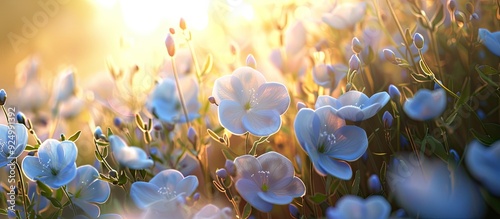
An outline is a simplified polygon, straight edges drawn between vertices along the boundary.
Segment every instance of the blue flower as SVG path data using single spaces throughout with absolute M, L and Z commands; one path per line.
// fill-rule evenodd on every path
M 166 77 L 161 83 L 156 86 L 148 103 L 147 108 L 162 121 L 172 124 L 177 123 L 183 123 L 187 122 L 182 107 L 179 97 L 177 86 L 174 80 Z M 193 78 L 185 77 L 180 79 L 180 84 L 185 103 L 189 121 L 190 121 L 199 117 L 199 112 L 200 104 L 198 100 L 198 85 Z
M 71 69 L 66 69 L 60 76 L 58 82 L 58 86 L 55 88 L 54 93 L 56 100 L 55 98 L 55 103 L 56 105 L 63 101 L 65 101 L 71 97 L 74 93 L 75 89 L 75 77 L 74 70 L 70 68 Z
M 245 155 L 235 158 L 234 163 L 237 169 L 237 178 L 235 186 L 240 195 L 244 199 L 254 207 L 260 211 L 265 212 L 269 212 L 273 209 L 273 204 L 282 205 L 288 204 L 292 202 L 294 198 L 305 196 L 305 186 L 301 179 L 294 176 L 294 168 L 290 160 L 276 152 L 272 151 L 261 155 L 256 158 L 250 155 Z
M 216 206 L 212 204 L 207 204 L 197 213 L 193 216 L 193 219 L 231 219 L 233 215 L 232 210 L 228 207 L 221 209 Z
M 343 3 L 337 6 L 329 13 L 323 15 L 322 20 L 326 23 L 332 27 L 336 29 L 347 29 L 353 26 L 363 18 L 365 14 L 366 8 L 366 2 L 361 2 L 353 3 L 352 1 L 347 3 Z
M 131 187 L 130 195 L 136 206 L 143 210 L 148 210 L 147 214 L 144 218 L 162 218 L 167 216 L 171 218 L 183 218 L 186 216 L 186 212 L 182 208 L 186 200 L 186 197 L 191 196 L 198 186 L 198 181 L 197 177 L 192 175 L 185 177 L 179 171 L 172 169 L 165 170 L 156 175 L 148 182 L 134 182 Z
M 272 49 L 270 56 L 270 60 L 274 67 L 282 74 L 291 74 L 296 75 L 303 76 L 308 68 L 309 63 L 306 57 L 307 53 L 306 40 L 307 42 L 307 31 L 304 25 L 304 21 L 298 21 L 288 26 L 289 27 L 284 34 L 284 52 L 282 48 Z
M 105 203 L 109 197 L 110 193 L 110 187 L 108 183 L 104 181 L 99 180 L 99 172 L 92 166 L 88 165 L 84 165 L 77 168 L 77 174 L 75 178 L 67 185 L 67 191 L 72 195 L 71 198 L 74 204 L 80 208 L 87 214 L 93 218 L 99 217 L 100 213 L 100 207 L 93 203 L 101 204 Z
M 297 139 L 305 152 L 309 155 L 317 172 L 322 175 L 331 175 L 344 180 L 349 180 L 352 176 L 352 171 L 350 165 L 346 161 L 354 161 L 360 158 L 366 152 L 368 145 L 368 141 L 366 133 L 363 129 L 356 126 L 346 126 L 344 120 L 336 116 L 332 107 L 327 106 L 317 109 L 316 111 L 306 108 L 300 110 L 295 118 L 294 127 Z
M 466 164 L 472 175 L 482 183 L 490 192 L 496 196 L 500 196 L 500 188 L 499 184 L 500 180 L 500 176 L 499 172 L 500 168 L 500 141 L 497 141 L 488 147 L 483 146 L 482 144 L 477 141 L 473 141 L 473 142 L 469 144 L 467 149 L 465 158 Z
M 483 28 L 479 28 L 478 35 L 478 37 L 481 41 L 491 52 L 497 56 L 500 56 L 500 31 L 494 32 L 492 33 L 488 30 Z
M 348 69 L 348 67 L 342 64 L 331 65 L 321 64 L 322 65 L 318 65 L 313 68 L 313 79 L 315 83 L 325 88 L 335 89 L 341 80 L 346 76 Z
M 438 159 L 429 160 L 422 156 L 417 158 L 413 153 L 408 156 L 403 154 L 398 155 L 394 158 L 396 162 L 390 165 L 386 175 L 388 184 L 391 189 L 396 201 L 398 205 L 405 209 L 411 218 L 481 218 L 485 211 L 486 207 L 478 187 L 470 179 L 460 166 L 450 171 L 449 165 Z
M 261 73 L 254 69 L 249 67 L 240 67 L 234 71 L 231 75 L 227 75 L 217 79 L 214 84 L 213 95 L 219 104 L 218 110 L 219 120 L 222 126 L 232 133 L 239 135 L 248 132 L 256 136 L 268 136 L 278 131 L 281 126 L 281 115 L 288 109 L 290 102 L 290 97 L 286 88 L 283 84 L 277 83 L 266 83 L 265 79 Z
M 131 169 L 136 169 L 136 170 L 149 168 L 153 165 L 153 161 L 147 157 L 148 156 L 144 150 L 140 148 L 132 146 L 128 146 L 124 140 L 120 137 L 112 134 L 109 138 L 110 145 L 113 155 L 120 165 L 127 167 Z
M 413 97 L 406 100 L 403 106 L 403 109 L 408 116 L 412 119 L 420 121 L 423 121 L 435 118 L 442 114 L 446 107 L 446 93 L 443 89 L 439 89 L 432 91 L 425 89 L 419 89 Z
M 345 218 L 354 219 L 386 219 L 390 217 L 391 206 L 385 198 L 381 196 L 371 196 L 365 199 L 363 199 L 360 197 L 352 195 L 345 195 L 339 199 L 335 207 L 329 207 L 326 213 L 327 219 L 341 219 Z
M 34 181 L 38 180 L 55 189 L 67 184 L 73 180 L 77 172 L 76 161 L 78 150 L 73 141 L 65 141 L 61 142 L 54 139 L 46 139 L 41 145 L 38 150 L 38 157 L 30 156 L 25 157 L 22 163 L 22 168 L 27 178 Z
M 323 106 L 329 106 L 333 107 L 334 114 L 343 119 L 352 121 L 356 122 L 365 120 L 374 116 L 382 107 L 386 105 L 390 98 L 389 94 L 386 92 L 380 92 L 373 95 L 369 99 L 364 93 L 357 91 L 348 91 L 342 95 L 337 99 L 330 96 L 319 96 L 316 102 L 315 107 L 317 109 Z
M 0 124 L 0 167 L 7 165 L 12 160 L 20 156 L 26 147 L 28 139 L 28 135 L 27 130 L 24 125 L 15 123 L 8 126 Z

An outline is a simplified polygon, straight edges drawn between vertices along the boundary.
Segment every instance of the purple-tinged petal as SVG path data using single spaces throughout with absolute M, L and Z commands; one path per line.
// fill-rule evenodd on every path
M 257 192 L 258 197 L 265 201 L 266 202 L 279 205 L 283 205 L 291 203 L 293 201 L 293 197 L 286 195 L 278 195 L 272 192 L 264 192 L 258 191 L 260 192 Z
M 277 187 L 279 186 L 271 187 L 270 190 L 271 191 L 277 195 L 287 195 L 293 197 L 300 197 L 304 195 L 305 195 L 305 186 L 301 179 L 297 177 L 292 177 L 291 176 L 292 180 L 287 180 L 288 184 L 283 186 Z
M 297 114 L 295 118 L 294 125 L 295 134 L 298 141 L 305 151 L 307 151 L 304 147 L 313 147 L 317 144 L 319 132 L 320 125 L 319 120 L 315 123 L 313 123 L 314 118 L 317 116 L 313 110 L 306 108 L 302 108 Z
M 261 165 L 263 171 L 269 171 L 271 174 L 268 175 L 268 184 L 271 190 L 274 184 L 280 182 L 283 178 L 287 181 L 285 185 L 291 182 L 292 178 L 294 175 L 294 168 L 291 162 L 284 156 L 276 152 L 271 151 L 262 155 L 256 158 Z
M 277 83 L 265 83 L 259 87 L 255 96 L 255 101 L 251 100 L 251 106 L 252 110 L 276 110 L 280 114 L 285 113 L 288 108 L 290 104 L 290 97 L 286 88 L 283 84 Z
M 79 199 L 73 199 L 73 203 L 80 208 L 87 214 L 93 218 L 98 218 L 100 214 L 100 208 L 95 204 L 90 203 Z
M 341 118 L 346 120 L 353 121 L 358 122 L 356 121 L 361 121 L 365 118 L 365 114 L 363 112 L 358 106 L 348 105 L 347 106 L 343 106 L 343 107 L 337 110 L 336 115 Z
M 149 182 L 151 184 L 155 185 L 159 188 L 166 186 L 172 186 L 168 188 L 173 191 L 174 190 L 176 185 L 184 179 L 184 176 L 178 171 L 174 169 L 169 169 L 161 172 L 154 176 Z
M 443 113 L 446 108 L 446 103 L 447 99 L 446 97 L 446 93 L 443 89 L 439 89 L 432 91 L 425 89 L 420 89 L 414 94 L 413 98 L 407 99 L 403 106 L 403 109 L 407 115 L 411 118 L 415 120 L 422 121 L 431 119 L 435 118 L 439 116 Z
M 242 121 L 245 129 L 253 135 L 258 136 L 267 136 L 273 134 L 277 132 L 281 126 L 281 121 L 280 114 L 275 110 L 254 110 L 252 109 L 245 114 Z
M 339 109 L 342 107 L 342 103 L 340 102 L 336 99 L 330 96 L 327 96 L 323 95 L 318 97 L 315 104 L 315 108 L 318 109 L 321 107 L 326 106 L 330 106 L 334 108 L 335 109 Z
M 360 107 L 360 106 L 365 104 L 367 103 L 369 99 L 364 93 L 357 91 L 352 90 L 354 91 L 349 91 L 340 96 L 337 100 L 344 106 L 346 106 L 351 105 Z
M 198 180 L 196 176 L 191 175 L 186 177 L 176 184 L 176 186 L 175 191 L 178 193 L 176 194 L 185 193 L 187 197 L 188 196 L 192 195 L 198 186 Z
M 255 172 L 256 173 L 262 170 L 262 167 L 258 161 L 254 156 L 248 155 L 238 156 L 234 161 L 234 165 L 236 166 L 237 176 L 239 178 L 251 179 Z
M 235 186 L 237 190 L 243 199 L 244 199 L 254 207 L 260 211 L 265 212 L 269 212 L 273 209 L 273 204 L 270 203 L 265 201 L 261 198 L 259 196 L 257 191 L 261 191 L 259 187 L 256 183 L 251 180 L 246 179 L 242 178 L 243 179 L 239 179 L 236 183 Z

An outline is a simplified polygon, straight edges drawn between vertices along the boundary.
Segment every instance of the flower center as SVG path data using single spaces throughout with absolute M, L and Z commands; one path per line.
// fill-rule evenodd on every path
M 256 93 L 254 88 L 252 88 L 248 90 L 249 98 L 245 105 L 244 104 L 244 109 L 247 111 L 251 109 L 253 105 L 258 105 L 257 99 L 255 93 Z
M 252 174 L 251 176 L 257 184 L 261 184 L 261 190 L 265 192 L 267 192 L 269 188 L 268 182 L 269 184 L 269 178 L 270 172 L 268 171 L 260 170 L 262 171 L 258 171 L 257 174 Z
M 176 191 L 172 191 L 170 188 L 164 187 L 160 187 L 157 192 L 162 195 L 166 196 L 167 199 L 172 199 L 176 197 L 177 195 Z
M 336 136 L 332 133 L 328 133 L 325 131 L 324 131 L 319 134 L 320 143 L 321 141 L 319 148 L 318 146 L 318 151 L 319 153 L 323 153 L 327 151 L 327 146 L 331 145 L 336 144 Z

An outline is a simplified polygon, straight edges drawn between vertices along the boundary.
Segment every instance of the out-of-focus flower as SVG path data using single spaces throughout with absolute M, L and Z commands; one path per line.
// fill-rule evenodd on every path
M 207 204 L 197 213 L 193 216 L 193 219 L 231 219 L 233 215 L 232 214 L 232 210 L 228 207 L 226 207 L 221 209 L 216 206 L 212 204 Z
M 99 206 L 93 203 L 101 204 L 105 203 L 109 197 L 110 193 L 110 187 L 108 183 L 103 181 L 99 180 L 99 172 L 92 166 L 88 165 L 84 165 L 77 168 L 77 172 L 76 176 L 67 186 L 67 191 L 72 195 L 71 198 L 74 204 L 80 208 L 86 213 L 93 218 L 96 218 L 100 216 L 100 210 Z
M 17 94 L 19 107 L 24 110 L 30 111 L 34 111 L 40 109 L 47 101 L 49 97 L 47 90 L 43 87 L 38 77 L 39 60 L 35 57 L 29 57 L 19 63 L 16 67 L 16 87 L 19 89 Z
M 322 175 L 331 175 L 344 180 L 349 180 L 352 176 L 352 171 L 350 165 L 346 161 L 354 161 L 360 158 L 366 152 L 368 145 L 368 141 L 366 133 L 363 129 L 356 126 L 346 126 L 344 120 L 334 114 L 334 109 L 328 106 L 324 106 L 315 111 L 307 108 L 301 109 L 296 116 L 294 123 L 294 127 L 297 138 L 304 151 L 308 154 L 317 172 Z
M 57 105 L 63 101 L 65 101 L 71 97 L 74 94 L 76 85 L 75 82 L 75 75 L 74 71 L 71 67 L 70 69 L 66 69 L 59 77 L 57 85 L 54 90 L 55 104 L 56 105 Z
M 256 158 L 250 155 L 244 155 L 236 158 L 234 162 L 237 169 L 237 178 L 235 186 L 240 195 L 244 199 L 254 207 L 260 211 L 265 212 L 270 212 L 274 204 L 283 205 L 291 203 L 294 198 L 305 195 L 305 186 L 301 179 L 294 176 L 294 168 L 291 162 L 284 156 L 276 152 L 270 151 Z
M 359 70 L 361 65 L 361 61 L 357 55 L 353 54 L 353 56 L 352 54 L 349 60 L 349 67 L 351 70 L 351 71 L 355 70 Z
M 368 187 L 371 193 L 376 193 L 380 192 L 382 188 L 380 180 L 377 174 L 373 174 L 369 177 L 368 182 Z
M 357 196 L 351 195 L 346 195 L 339 199 L 335 207 L 328 208 L 326 213 L 327 219 L 338 219 L 342 218 L 357 219 L 384 219 L 389 218 L 391 207 L 388 201 L 384 197 L 380 196 L 371 196 L 365 199 Z
M 479 28 L 478 35 L 478 37 L 482 43 L 484 45 L 494 54 L 497 56 L 500 56 L 500 31 L 494 32 L 492 33 L 488 30 L 483 28 Z
M 346 29 L 352 27 L 364 17 L 366 9 L 366 2 L 347 2 L 336 6 L 330 13 L 323 15 L 322 20 L 326 23 L 332 27 L 336 29 Z
M 78 150 L 73 141 L 60 141 L 53 139 L 46 139 L 41 145 L 38 150 L 38 157 L 30 156 L 25 157 L 22 163 L 22 167 L 26 176 L 31 180 L 35 181 L 38 180 L 55 189 L 67 184 L 75 178 L 77 172 L 76 161 Z
M 420 156 L 418 159 L 415 154 L 406 155 L 401 153 L 394 158 L 398 161 L 390 165 L 386 175 L 388 183 L 390 187 L 398 205 L 405 209 L 411 218 L 419 217 L 420 218 L 481 218 L 486 209 L 483 199 L 477 186 L 469 179 L 464 171 L 459 166 L 451 172 L 447 164 L 438 159 L 430 160 Z
M 236 168 L 234 162 L 230 160 L 226 160 L 224 167 L 231 176 L 236 176 Z
M 290 102 L 290 98 L 287 89 L 284 85 L 279 83 L 267 82 L 261 73 L 254 69 L 249 67 L 240 67 L 234 71 L 231 75 L 227 75 L 217 79 L 215 82 L 212 94 L 216 99 L 219 104 L 218 110 L 219 120 L 222 126 L 232 133 L 239 135 L 248 132 L 256 136 L 268 136 L 278 131 L 281 126 L 281 115 L 288 109 Z
M 305 48 L 307 36 L 307 32 L 303 22 L 299 21 L 289 26 L 291 27 L 286 30 L 284 37 L 284 52 L 280 49 L 275 49 L 271 52 L 270 59 L 271 63 L 279 70 L 283 73 L 302 75 L 306 72 L 308 63 L 305 57 L 307 53 Z
M 96 218 L 97 219 L 122 219 L 122 217 L 118 214 L 103 214 Z M 74 219 L 92 219 L 84 215 L 78 215 L 73 218 Z
M 321 64 L 314 67 L 312 72 L 313 74 L 313 79 L 315 83 L 325 88 L 336 89 L 336 88 L 341 80 L 346 76 L 348 69 L 348 67 L 342 64 L 331 65 L 325 64 Z
M 446 91 L 442 89 L 439 89 L 432 91 L 425 89 L 419 89 L 413 97 L 406 100 L 403 106 L 403 109 L 408 116 L 412 119 L 416 120 L 421 121 L 432 119 L 437 117 L 441 115 L 446 108 Z
M 161 171 L 148 182 L 134 182 L 131 187 L 130 195 L 136 206 L 143 210 L 147 210 L 145 218 L 162 218 L 167 216 L 171 218 L 186 218 L 186 213 L 183 207 L 188 196 L 191 196 L 198 186 L 198 178 L 192 175 L 185 177 L 179 171 L 172 169 Z
M 133 146 L 128 146 L 126 142 L 120 137 L 112 134 L 109 138 L 110 145 L 113 155 L 120 165 L 127 167 L 131 169 L 145 169 L 151 167 L 153 164 L 153 160 L 149 159 L 145 151 L 140 148 Z
M 187 122 L 183 112 L 176 84 L 174 80 L 167 78 L 157 85 L 153 92 L 147 105 L 147 108 L 162 121 L 173 124 L 174 123 L 183 123 Z M 186 106 L 189 121 L 190 121 L 199 117 L 199 112 L 200 104 L 198 100 L 198 85 L 194 79 L 189 77 L 180 78 L 180 84 Z
M 488 147 L 486 147 L 477 141 L 473 141 L 468 145 L 465 160 L 466 158 L 466 164 L 472 175 L 482 183 L 490 192 L 496 196 L 500 196 L 500 188 L 498 183 L 500 182 L 500 174 L 497 173 L 500 169 L 500 141 L 497 141 Z
M 8 126 L 0 124 L 0 168 L 6 165 L 16 158 L 19 157 L 26 147 L 28 140 L 28 133 L 26 127 L 22 124 L 15 123 Z
M 68 119 L 73 118 L 78 115 L 84 110 L 85 104 L 85 100 L 79 97 L 73 96 L 71 97 L 65 101 L 60 103 L 59 108 L 59 113 L 63 118 Z
M 323 106 L 332 106 L 334 114 L 343 119 L 357 122 L 358 121 L 362 121 L 372 117 L 384 106 L 386 105 L 390 98 L 389 94 L 386 92 L 380 92 L 373 95 L 369 98 L 363 93 L 355 90 L 346 92 L 337 99 L 330 96 L 319 96 L 317 100 L 315 105 L 316 109 L 317 109 Z

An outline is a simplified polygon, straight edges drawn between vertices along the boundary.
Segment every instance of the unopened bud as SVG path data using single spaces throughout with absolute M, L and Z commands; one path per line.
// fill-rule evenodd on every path
M 196 192 L 193 196 L 193 201 L 198 201 L 199 200 L 201 196 L 200 193 Z
M 295 219 L 299 219 L 300 217 L 299 210 L 296 205 L 292 204 L 289 204 L 288 208 L 289 207 L 290 216 Z
M 218 105 L 215 99 L 215 97 L 211 96 L 208 98 L 208 101 L 212 104 Z
M 225 167 L 224 167 L 229 175 L 234 176 L 236 175 L 236 168 L 234 162 L 230 160 L 226 160 L 225 165 Z
M 94 137 L 96 140 L 101 139 L 105 136 L 104 135 L 100 126 L 97 126 L 94 132 Z
M 460 160 L 460 158 L 456 150 L 452 149 L 449 151 L 449 152 L 452 157 L 454 160 L 456 164 L 458 164 Z
M 382 118 L 384 125 L 385 128 L 387 129 L 391 127 L 393 122 L 393 117 L 391 113 L 387 111 L 385 111 Z
M 389 84 L 388 92 L 391 98 L 394 102 L 399 102 L 400 100 L 401 94 L 399 90 L 395 85 L 391 84 L 390 86 Z
M 192 145 L 196 145 L 198 136 L 197 135 L 197 134 L 194 128 L 193 127 L 189 127 L 187 135 L 189 141 Z
M 7 98 L 7 94 L 4 89 L 1 89 L 0 92 L 0 105 L 2 105 L 2 107 L 5 103 Z
M 27 119 L 25 115 L 23 114 L 25 113 L 19 112 L 16 114 L 16 118 L 18 122 L 19 123 L 25 125 L 27 128 L 27 124 L 26 123 Z
M 356 55 L 352 55 L 349 61 L 349 67 L 352 71 L 355 70 L 359 70 L 361 61 L 360 60 L 358 56 Z
M 470 2 L 469 1 L 466 5 L 466 9 L 469 14 L 473 14 L 474 12 L 474 7 L 472 3 Z
M 465 23 L 465 14 L 463 12 L 459 11 L 455 11 L 455 17 L 456 21 L 462 23 L 462 24 Z
M 454 0 L 450 0 L 448 4 L 448 9 L 452 12 L 454 12 L 456 8 L 456 2 Z
M 217 177 L 224 179 L 226 179 L 228 177 L 228 173 L 226 169 L 222 168 L 223 169 L 217 169 L 216 172 Z
M 117 117 L 116 116 L 113 120 L 113 124 L 118 128 L 121 128 L 122 124 L 123 123 L 121 119 Z
M 472 19 L 475 20 L 479 20 L 479 15 L 477 13 L 473 13 L 471 16 L 471 21 Z
M 253 55 L 251 54 L 249 54 L 246 59 L 246 65 L 250 67 L 255 69 L 256 67 L 256 61 Z
M 358 38 L 356 37 L 355 36 L 352 40 L 352 43 L 351 48 L 354 53 L 357 54 L 361 53 L 363 48 L 362 47 L 362 46 Z
M 118 175 L 117 171 L 116 170 L 113 170 L 109 171 L 109 176 L 114 179 L 117 179 Z
M 168 34 L 166 38 L 165 43 L 169 56 L 173 57 L 175 54 L 175 44 L 174 40 L 172 36 L 172 34 Z
M 419 48 L 419 50 L 423 48 L 424 44 L 424 40 L 423 36 L 419 33 L 415 33 L 413 37 L 414 45 L 415 45 L 418 50 Z
M 176 33 L 175 29 L 173 28 L 169 28 L 169 33 L 173 35 L 174 34 Z
M 384 49 L 383 52 L 384 57 L 385 59 L 393 64 L 398 64 L 396 58 L 395 54 L 392 50 L 388 49 Z
M 382 187 L 378 175 L 374 174 L 373 174 L 369 177 L 368 182 L 368 186 L 371 193 L 377 193 L 381 191 Z
M 185 20 L 183 19 L 185 18 L 180 18 L 179 25 L 180 29 L 185 30 L 187 29 Z

